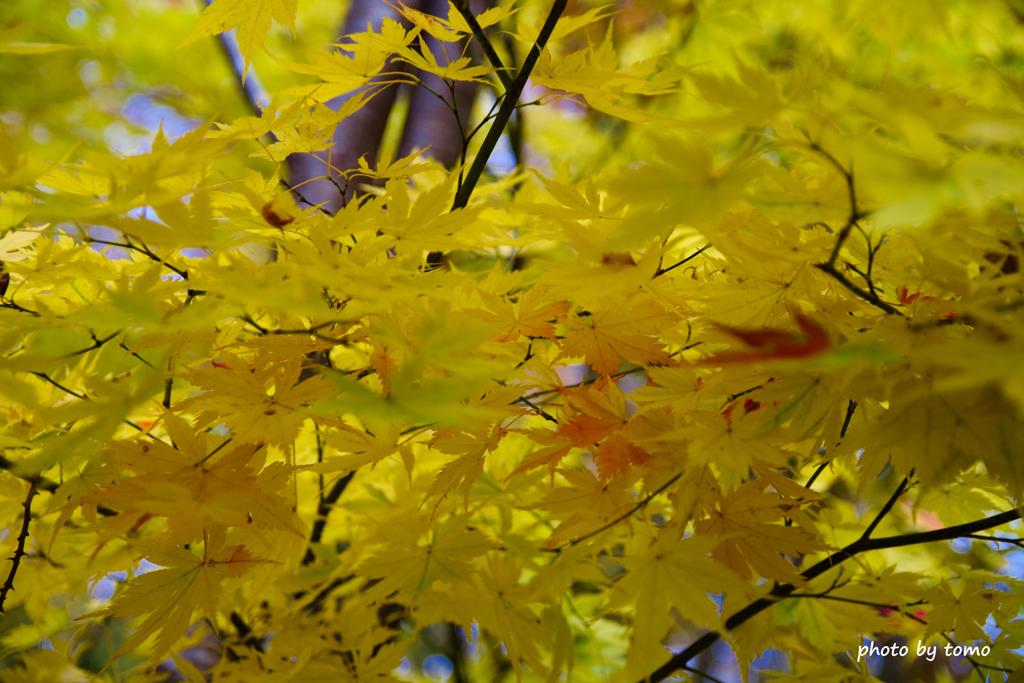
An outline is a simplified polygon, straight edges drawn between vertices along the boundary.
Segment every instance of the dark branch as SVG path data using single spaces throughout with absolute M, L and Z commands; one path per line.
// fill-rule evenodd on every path
M 5 308 L 30 315 L 34 317 L 41 317 L 41 314 L 34 310 L 23 307 L 11 300 L 0 300 L 0 308 Z
M 514 83 L 506 68 L 503 64 L 493 45 L 480 25 L 469 6 L 468 0 L 455 0 L 454 5 L 470 28 L 475 38 L 479 43 L 487 59 L 495 69 L 498 77 L 506 91 L 510 90 Z
M 854 229 L 860 227 L 859 222 L 865 215 L 860 209 L 853 170 L 846 167 L 832 154 L 820 146 L 817 142 L 810 141 L 810 149 L 820 155 L 841 174 L 847 189 L 849 208 L 849 214 L 837 237 L 827 262 L 816 264 L 817 268 L 830 275 L 851 292 L 889 314 L 902 315 L 896 308 L 884 301 L 877 295 L 870 273 L 873 266 L 874 252 L 870 252 L 868 275 L 864 276 L 868 282 L 869 290 L 865 290 L 852 282 L 838 270 L 837 263 L 842 249 Z
M 913 475 L 915 471 L 911 470 L 907 477 L 902 480 L 900 484 L 881 509 L 863 533 L 861 540 L 868 540 L 877 527 L 889 513 L 898 500 L 907 490 L 910 484 L 910 479 Z
M 31 481 L 29 490 L 23 504 L 23 517 L 15 551 L 10 559 L 11 566 L 6 579 L 0 591 L 0 614 L 5 612 L 5 601 L 8 594 L 14 590 L 15 578 L 22 560 L 26 555 L 25 547 L 29 533 L 29 527 L 31 516 L 31 504 L 37 492 L 37 482 Z
M 320 542 L 326 527 L 327 519 L 334 505 L 342 495 L 354 476 L 356 471 L 352 471 L 339 478 L 327 493 L 322 497 L 318 506 L 316 518 L 302 563 L 304 565 L 310 564 L 316 559 L 312 546 Z
M 876 550 L 916 545 L 965 537 L 1021 519 L 1021 511 L 1016 509 L 971 522 L 926 532 L 912 533 L 873 539 L 862 537 L 812 566 L 800 575 L 806 581 L 813 579 L 861 553 Z M 684 669 L 693 658 L 713 645 L 722 635 L 718 632 L 708 632 L 685 649 L 674 656 L 644 679 L 643 683 L 654 683 L 664 680 L 677 671 Z M 774 587 L 769 595 L 755 600 L 725 620 L 724 631 L 734 630 L 774 604 L 793 595 L 797 586 L 785 584 Z
M 1003 537 L 972 534 L 966 538 L 994 543 L 1014 545 L 1020 548 L 1024 549 L 1024 538 Z
M 87 243 L 92 243 L 121 248 L 137 252 L 162 265 L 179 276 L 184 280 L 188 280 L 189 276 L 187 271 L 171 264 L 154 252 L 145 244 L 137 245 L 126 236 L 126 241 L 122 242 L 110 241 L 89 236 L 85 236 L 81 239 Z
M 653 278 L 657 278 L 682 266 L 699 256 L 713 246 L 709 243 L 700 248 L 695 252 L 678 262 L 666 268 L 659 267 L 653 276 Z
M 557 419 L 527 398 L 523 397 L 517 400 L 533 410 L 540 416 L 546 420 L 555 424 L 559 424 Z
M 892 305 L 886 302 L 879 297 L 853 283 L 836 268 L 834 264 L 826 263 L 815 264 L 815 267 L 830 275 L 849 291 L 888 314 L 902 316 L 903 314 Z
M 505 94 L 495 119 L 459 189 L 456 194 L 453 210 L 461 209 L 467 206 L 472 195 L 501 136 L 514 112 L 532 71 L 536 64 L 569 0 L 554 0 L 546 20 L 535 42 L 510 87 Z
M 706 680 L 711 681 L 711 683 L 725 683 L 723 680 L 711 675 L 704 671 L 690 666 L 686 666 L 682 668 L 688 672 Z

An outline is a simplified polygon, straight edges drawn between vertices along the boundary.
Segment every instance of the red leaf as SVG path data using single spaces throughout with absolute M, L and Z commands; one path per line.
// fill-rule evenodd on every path
M 737 328 L 719 324 L 719 328 L 753 349 L 749 351 L 731 351 L 711 356 L 702 362 L 706 365 L 755 362 L 770 360 L 807 357 L 823 353 L 831 347 L 831 341 L 824 327 L 810 317 L 798 311 L 791 311 L 800 333 L 776 328 Z

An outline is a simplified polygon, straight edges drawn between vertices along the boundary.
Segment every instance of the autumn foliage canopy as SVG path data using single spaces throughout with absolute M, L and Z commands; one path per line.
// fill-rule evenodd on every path
M 490 4 L 368 3 L 384 9 L 338 38 L 337 24 L 367 1 L 251 0 L 44 3 L 6 0 L 0 10 L 0 592 L 0 681 L 451 681 L 870 680 L 1003 680 L 1021 675 L 1024 545 L 1019 520 L 1024 488 L 1024 228 L 1024 4 L 1006 1 L 810 2 L 727 0 L 499 0 Z M 913 644 L 974 648 L 973 654 L 914 658 Z M 906 657 L 861 656 L 867 642 L 912 646 Z

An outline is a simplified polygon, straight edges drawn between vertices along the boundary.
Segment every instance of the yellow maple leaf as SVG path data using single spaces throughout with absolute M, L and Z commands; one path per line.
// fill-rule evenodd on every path
M 383 596 L 397 590 L 408 596 L 413 596 L 430 587 L 437 581 L 449 582 L 470 581 L 475 573 L 474 566 L 477 559 L 493 546 L 483 533 L 466 524 L 465 518 L 453 517 L 430 530 L 427 542 L 421 542 L 423 525 L 388 530 L 388 538 L 383 548 L 376 552 L 360 565 L 359 571 L 362 575 L 382 579 L 373 589 Z
M 803 582 L 799 572 L 784 556 L 813 552 L 821 547 L 819 540 L 807 530 L 778 523 L 796 503 L 764 490 L 767 482 L 756 480 L 742 485 L 728 497 L 721 501 L 712 515 L 697 522 L 695 529 L 698 534 L 722 539 L 712 552 L 714 558 L 744 578 L 750 578 L 754 572 L 767 578 L 794 583 Z
M 236 27 L 239 48 L 246 63 L 246 72 L 253 55 L 262 47 L 271 24 L 271 19 L 288 26 L 293 30 L 298 0 L 216 0 L 205 9 L 193 30 L 179 47 L 183 46 L 200 38 L 219 34 Z
M 671 361 L 655 337 L 651 334 L 652 328 L 665 314 L 652 305 L 644 309 L 614 308 L 596 314 L 571 316 L 568 321 L 568 328 L 559 358 L 576 358 L 583 357 L 594 370 L 605 375 L 610 375 L 619 370 L 623 359 L 640 364 L 668 365 Z
M 226 579 L 242 576 L 254 566 L 267 561 L 255 557 L 242 545 L 226 546 L 223 532 L 211 534 L 206 540 L 202 557 L 180 547 L 152 548 L 148 554 L 151 560 L 165 567 L 133 578 L 112 604 L 97 614 L 135 618 L 144 617 L 133 633 L 121 646 L 111 659 L 112 661 L 143 644 L 151 637 L 155 637 L 149 656 L 156 658 L 168 652 L 177 640 L 185 634 L 195 611 L 202 610 L 208 617 L 215 617 L 222 592 L 221 584 Z
M 495 297 L 486 302 L 488 311 L 481 316 L 486 320 L 499 325 L 499 330 L 492 335 L 493 340 L 500 342 L 516 341 L 521 336 L 555 339 L 555 325 L 563 320 L 570 307 L 567 301 L 546 301 L 544 289 L 532 288 L 520 296 L 514 304 L 512 300 Z
M 745 585 L 734 574 L 711 559 L 708 554 L 715 544 L 714 539 L 692 538 L 680 541 L 676 533 L 664 533 L 640 554 L 625 561 L 628 570 L 613 592 L 611 607 L 630 605 L 635 609 L 632 642 L 628 656 L 626 680 L 634 680 L 648 674 L 653 663 L 659 661 L 664 651 L 663 640 L 675 621 L 672 614 L 673 607 L 700 627 L 716 628 L 722 618 L 711 597 L 713 593 L 739 594 L 745 591 Z

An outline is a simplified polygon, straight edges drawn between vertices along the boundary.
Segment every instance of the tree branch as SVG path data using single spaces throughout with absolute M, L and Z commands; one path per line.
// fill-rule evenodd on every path
M 854 174 L 852 168 L 848 169 L 833 155 L 811 139 L 809 143 L 810 149 L 822 157 L 840 173 L 846 186 L 849 205 L 849 214 L 837 237 L 827 262 L 816 264 L 817 268 L 830 275 L 851 292 L 889 314 L 902 315 L 896 308 L 882 300 L 875 291 L 874 285 L 869 276 L 865 276 L 870 291 L 860 288 L 839 272 L 836 265 L 842 249 L 854 228 L 859 228 L 859 222 L 866 214 L 860 210 Z M 874 252 L 869 257 L 871 266 L 873 266 Z
M 906 611 L 903 607 L 864 600 L 831 595 L 827 593 L 805 594 L 792 593 L 789 597 L 794 598 L 821 599 L 874 608 L 878 610 L 888 610 L 899 613 L 913 621 L 923 625 L 927 625 L 927 621 L 913 613 Z M 1010 669 L 984 664 L 979 662 L 969 655 L 964 655 L 965 659 L 972 665 L 983 681 L 988 681 L 982 672 L 982 668 L 1007 673 L 1012 673 Z M 960 645 L 957 641 L 944 631 L 937 631 L 947 642 L 954 646 Z M 924 603 L 920 601 L 915 603 L 910 603 L 905 606 L 910 606 Z
M 6 611 L 4 605 L 8 593 L 13 591 L 15 578 L 22 559 L 26 556 L 25 546 L 29 535 L 29 527 L 31 516 L 31 506 L 33 499 L 37 493 L 37 485 L 36 481 L 31 481 L 28 492 L 23 504 L 23 517 L 15 551 L 10 559 L 11 566 L 6 579 L 0 590 L 0 615 Z
M 811 580 L 861 553 L 876 550 L 916 545 L 965 537 L 1006 524 L 1021 518 L 1021 510 L 1015 509 L 971 522 L 926 532 L 912 533 L 874 539 L 862 537 L 812 566 L 800 575 L 806 581 Z M 685 669 L 689 661 L 708 648 L 721 638 L 720 632 L 708 632 L 685 649 L 674 656 L 644 679 L 641 683 L 654 683 L 664 680 L 677 671 Z M 791 596 L 797 587 L 789 583 L 774 587 L 770 594 L 754 601 L 732 615 L 725 621 L 724 631 L 732 631 L 776 603 Z
M 355 474 L 354 470 L 338 479 L 327 493 L 321 499 L 317 510 L 317 514 L 306 551 L 302 560 L 303 565 L 311 564 L 316 558 L 312 546 L 321 540 L 326 527 L 327 519 L 333 507 L 348 486 Z
M 686 257 L 680 261 L 666 268 L 663 268 L 659 266 L 652 278 L 657 278 L 682 266 L 694 259 L 713 246 L 709 243 L 700 248 L 695 252 Z
M 868 540 L 877 527 L 889 513 L 898 500 L 909 487 L 910 479 L 914 473 L 913 468 L 908 475 L 902 480 L 900 484 L 883 506 L 882 508 L 862 534 L 861 540 Z
M 234 31 L 226 31 L 217 35 L 217 42 L 227 61 L 230 66 L 241 95 L 250 109 L 257 117 L 262 115 L 263 108 L 269 103 L 270 98 L 253 69 L 246 70 L 245 62 L 236 35 Z M 204 6 L 211 6 L 214 0 L 201 0 Z M 268 133 L 268 137 L 276 140 L 272 133 Z
M 512 88 L 514 82 L 489 39 L 470 8 L 467 0 L 454 0 L 454 5 L 472 31 L 474 37 L 479 43 L 490 64 L 495 68 L 497 76 L 507 92 Z
M 848 290 L 886 313 L 893 315 L 904 316 L 901 312 L 892 305 L 886 302 L 876 295 L 874 295 L 855 284 L 851 281 L 836 268 L 834 264 L 826 263 L 815 264 L 816 268 L 828 274 L 840 283 L 844 287 Z
M 496 116 L 463 182 L 458 189 L 453 206 L 453 210 L 461 209 L 466 207 L 485 169 L 486 165 L 513 113 L 530 76 L 558 21 L 566 7 L 568 0 L 555 0 L 534 44 L 519 70 L 511 86 L 506 92 Z

